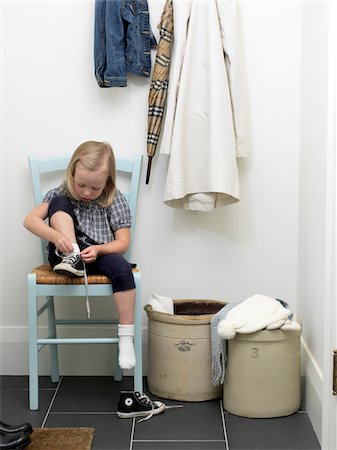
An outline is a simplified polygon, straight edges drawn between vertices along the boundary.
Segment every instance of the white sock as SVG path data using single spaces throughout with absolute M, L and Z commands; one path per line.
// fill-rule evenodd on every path
M 72 243 L 73 249 L 73 253 L 80 253 L 80 249 L 77 243 L 75 242 L 76 243 Z
M 134 324 L 128 325 L 118 325 L 119 349 L 119 364 L 122 369 L 131 369 L 135 367 L 135 363 L 136 361 L 134 347 L 133 343 L 134 329 Z
M 76 255 L 74 254 L 79 254 L 81 251 L 78 244 L 75 242 L 76 243 L 72 243 L 73 251 L 69 252 L 61 252 L 57 249 L 55 249 L 55 253 L 56 255 L 61 257 L 65 256 Z
M 75 254 L 79 254 L 81 250 L 80 249 L 77 243 L 75 242 L 76 243 L 72 243 L 73 249 L 73 251 L 69 252 L 62 252 L 64 256 L 65 255 L 67 256 Z M 56 250 L 56 254 L 58 254 L 58 250 Z

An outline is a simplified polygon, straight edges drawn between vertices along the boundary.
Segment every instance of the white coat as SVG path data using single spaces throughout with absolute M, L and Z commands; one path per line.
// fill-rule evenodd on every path
M 166 113 L 160 145 L 160 153 L 170 155 L 164 198 L 166 204 L 173 207 L 198 211 L 210 211 L 215 208 L 230 204 L 239 200 L 239 179 L 236 158 L 247 154 L 248 114 L 248 105 L 245 63 L 239 6 L 236 1 L 206 0 L 173 0 L 174 20 L 174 35 Z

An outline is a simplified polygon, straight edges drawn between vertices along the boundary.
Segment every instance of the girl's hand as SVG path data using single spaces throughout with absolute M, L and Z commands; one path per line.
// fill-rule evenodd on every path
M 80 254 L 81 258 L 85 263 L 89 263 L 93 262 L 97 259 L 98 253 L 98 246 L 93 245 L 84 249 Z
M 66 236 L 59 232 L 57 232 L 55 239 L 54 238 L 53 242 L 58 251 L 62 253 L 66 253 L 73 252 L 73 246 L 72 244 Z

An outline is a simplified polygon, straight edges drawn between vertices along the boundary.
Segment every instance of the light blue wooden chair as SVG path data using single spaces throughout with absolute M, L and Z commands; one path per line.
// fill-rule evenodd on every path
M 28 275 L 29 340 L 29 406 L 31 410 L 38 410 L 38 352 L 46 346 L 50 346 L 51 366 L 51 378 L 53 382 L 59 382 L 58 345 L 63 344 L 118 344 L 118 337 L 97 338 L 93 337 L 69 338 L 61 338 L 57 336 L 57 325 L 88 325 L 102 325 L 111 324 L 112 335 L 116 336 L 116 330 L 117 319 L 106 320 L 84 319 L 60 319 L 55 317 L 54 297 L 86 296 L 86 289 L 83 278 L 72 278 L 55 274 L 48 263 L 45 251 L 46 242 L 41 241 L 44 264 L 32 270 Z M 126 175 L 130 180 L 130 189 L 126 192 L 122 191 L 128 202 L 133 220 L 131 231 L 131 244 L 126 257 L 131 263 L 130 257 L 132 250 L 138 193 L 141 170 L 142 156 L 138 155 L 132 159 L 116 158 L 116 169 L 117 175 L 123 173 L 123 183 Z M 29 163 L 33 187 L 35 205 L 42 203 L 43 196 L 41 180 L 56 172 L 61 173 L 65 171 L 70 158 L 64 157 L 41 159 L 29 155 Z M 141 275 L 138 269 L 133 269 L 136 287 L 136 298 L 134 323 L 135 327 L 134 343 L 136 356 L 136 365 L 134 369 L 134 391 L 143 392 L 142 373 L 142 336 L 141 315 L 142 311 L 141 298 Z M 113 292 L 109 279 L 101 275 L 88 276 L 88 296 L 111 296 Z M 48 333 L 46 337 L 40 338 L 38 333 L 39 317 L 45 311 L 48 315 Z M 116 351 L 114 378 L 117 382 L 122 379 L 122 371 L 118 364 L 118 351 Z

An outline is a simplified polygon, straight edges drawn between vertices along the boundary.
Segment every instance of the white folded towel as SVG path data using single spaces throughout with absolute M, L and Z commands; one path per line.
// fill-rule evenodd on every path
M 280 328 L 285 330 L 296 329 L 300 329 L 300 325 L 295 321 L 289 322 L 288 318 L 291 314 L 291 311 L 283 306 L 279 301 L 273 298 L 258 294 L 248 298 L 229 311 L 225 319 L 219 322 L 217 330 L 220 336 L 225 339 L 232 339 L 238 333 L 249 334 L 264 329 L 272 330 Z
M 152 293 L 148 301 L 148 305 L 152 306 L 152 310 L 168 314 L 174 314 L 174 306 L 172 298 L 161 296 L 155 293 Z

